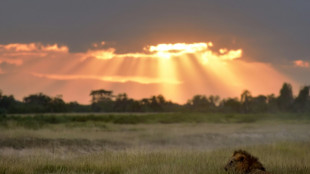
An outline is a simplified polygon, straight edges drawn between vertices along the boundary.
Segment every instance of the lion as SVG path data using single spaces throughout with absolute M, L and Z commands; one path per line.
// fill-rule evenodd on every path
M 238 150 L 234 152 L 233 155 L 225 167 L 225 170 L 230 173 L 247 174 L 271 174 L 267 172 L 263 166 L 258 160 L 258 159 L 247 152 L 243 150 Z

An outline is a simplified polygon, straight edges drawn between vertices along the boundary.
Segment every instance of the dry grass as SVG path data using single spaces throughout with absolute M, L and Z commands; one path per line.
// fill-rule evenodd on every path
M 99 153 L 88 153 L 84 154 L 78 153 L 68 152 L 64 154 L 60 153 L 47 153 L 38 149 L 32 149 L 28 151 L 19 152 L 6 150 L 6 153 L 1 152 L 0 173 L 36 173 L 40 174 L 45 173 L 102 173 L 114 174 L 121 173 L 133 174 L 137 173 L 150 174 L 185 174 L 192 173 L 198 174 L 203 173 L 224 174 L 223 166 L 232 153 L 233 148 L 226 148 L 209 151 L 183 150 L 156 150 L 152 151 L 140 150 L 102 151 Z M 274 174 L 305 174 L 310 172 L 310 158 L 308 154 L 310 153 L 309 147 L 310 143 L 276 143 L 271 145 L 251 146 L 242 147 L 257 156 L 267 169 Z
M 72 123 L 47 124 L 37 129 L 26 127 L 10 122 L 4 127 L 0 128 L 0 174 L 32 173 L 36 174 L 47 173 L 98 173 L 112 174 L 123 173 L 132 174 L 136 173 L 149 174 L 159 173 L 164 174 L 196 174 L 203 173 L 218 174 L 225 173 L 223 167 L 226 161 L 232 154 L 233 150 L 240 148 L 247 150 L 259 158 L 266 168 L 274 174 L 303 174 L 310 173 L 310 145 L 310 125 L 308 121 L 300 120 L 281 121 L 272 119 L 265 121 L 236 123 L 192 122 L 185 122 L 169 124 L 150 123 L 132 124 L 116 124 L 109 122 L 97 122 L 91 121 Z
M 260 123 L 233 123 L 229 124 L 215 123 L 190 123 L 168 124 L 145 124 L 131 125 L 107 124 L 103 127 L 99 127 L 95 125 L 81 126 L 82 127 L 75 126 L 73 127 L 62 124 L 58 125 L 50 125 L 43 128 L 34 130 L 21 127 L 8 128 L 0 130 L 0 147 L 42 147 L 62 146 L 70 148 L 74 145 L 88 148 L 90 147 L 102 149 L 109 149 L 113 148 L 120 149 L 161 148 L 165 149 L 168 148 L 198 149 L 207 150 L 222 147 L 233 147 L 245 145 L 268 144 L 276 142 L 291 141 L 310 141 L 310 131 L 309 133 L 310 124 L 301 122 L 297 123 L 276 122 L 275 121 Z

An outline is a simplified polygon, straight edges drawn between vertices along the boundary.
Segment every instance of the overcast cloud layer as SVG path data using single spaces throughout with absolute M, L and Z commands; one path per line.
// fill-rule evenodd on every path
M 226 48 L 230 50 L 243 49 L 242 61 L 247 62 L 260 63 L 270 66 L 285 77 L 294 81 L 300 86 L 310 84 L 310 69 L 309 65 L 310 59 L 309 47 L 310 43 L 310 9 L 310 1 L 306 0 L 293 1 L 289 0 L 258 0 L 254 1 L 234 0 L 195 0 L 191 1 L 179 0 L 172 1 L 168 0 L 143 0 L 87 1 L 81 0 L 69 1 L 57 0 L 51 1 L 31 0 L 27 1 L 21 0 L 1 0 L 0 5 L 0 44 L 3 48 L 0 52 L 0 82 L 2 86 L 10 79 L 22 77 L 16 75 L 21 73 L 20 68 L 27 64 L 29 78 L 50 79 L 56 78 L 54 71 L 49 71 L 49 76 L 44 76 L 40 73 L 53 69 L 60 65 L 56 63 L 52 66 L 48 62 L 60 62 L 53 60 L 46 59 L 47 55 L 58 55 L 57 60 L 62 58 L 69 62 L 78 62 L 82 55 L 90 53 L 90 50 L 113 48 L 118 56 L 129 53 L 143 52 L 143 48 L 148 45 L 156 45 L 160 43 L 175 43 L 214 42 L 214 47 L 210 48 L 217 52 L 220 48 Z M 35 51 L 30 55 L 5 56 L 4 47 L 13 43 L 23 43 L 28 45 L 32 43 L 41 44 L 45 49 L 56 44 L 58 51 L 46 50 Z M 30 72 L 31 65 L 39 64 L 43 66 L 45 62 L 46 69 L 35 67 L 36 72 Z M 131 83 L 141 80 L 141 78 L 135 78 L 126 78 Z M 93 43 L 100 43 L 106 41 L 100 48 L 95 48 Z M 118 77 L 111 75 L 104 80 L 113 79 L 117 81 Z M 145 81 L 160 82 L 156 79 L 142 79 Z M 47 54 L 41 61 L 38 57 L 43 53 Z M 17 90 L 7 91 L 14 94 L 21 92 Z M 32 64 L 24 59 L 38 61 Z M 72 80 L 72 76 L 67 76 L 67 80 Z M 29 89 L 27 92 L 40 92 Z M 93 80 L 99 78 L 93 74 Z M 21 85 L 15 82 L 10 85 Z M 99 83 L 95 87 L 102 88 Z M 43 87 L 36 90 L 47 89 Z M 89 86 L 85 91 L 89 92 Z M 67 62 L 66 67 L 71 65 Z M 29 84 L 25 81 L 23 85 Z M 146 95 L 154 94 L 150 92 Z M 5 88 L 10 89 L 7 85 Z

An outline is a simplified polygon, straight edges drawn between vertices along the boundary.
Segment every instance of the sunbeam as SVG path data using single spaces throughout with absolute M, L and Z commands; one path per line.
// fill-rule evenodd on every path
M 73 53 L 69 52 L 69 48 L 65 46 L 51 45 L 45 45 L 38 43 L 0 45 L 0 64 L 6 63 L 10 65 L 11 69 L 5 68 L 1 68 L 1 74 L 2 78 L 11 77 L 12 80 L 6 80 L 7 84 L 4 85 L 3 89 L 17 91 L 21 95 L 26 95 L 26 93 L 39 91 L 54 95 L 62 94 L 62 91 L 67 91 L 63 94 L 65 100 L 77 100 L 83 103 L 89 103 L 89 92 L 93 89 L 99 88 L 112 90 L 118 93 L 128 93 L 129 96 L 135 98 L 161 94 L 170 100 L 180 103 L 184 103 L 194 95 L 198 94 L 211 95 L 218 95 L 222 97 L 232 97 L 237 96 L 245 89 L 251 89 L 254 94 L 265 94 L 276 93 L 275 89 L 279 89 L 283 82 L 291 82 L 294 87 L 298 85 L 290 79 L 276 70 L 270 65 L 260 62 L 247 62 L 242 60 L 243 50 L 222 48 L 215 52 L 212 42 L 197 42 L 195 43 L 164 43 L 153 45 L 145 46 L 143 52 L 129 53 L 118 54 L 115 48 L 108 48 L 104 49 L 98 46 L 93 50 L 89 50 L 83 53 Z M 19 88 L 20 85 L 13 85 L 13 79 L 26 79 L 19 82 L 23 84 L 24 88 Z M 27 79 L 31 79 L 31 82 L 26 83 Z M 32 78 L 25 77 L 25 73 Z M 36 84 L 34 87 L 27 84 Z M 13 90 L 10 86 L 14 86 Z

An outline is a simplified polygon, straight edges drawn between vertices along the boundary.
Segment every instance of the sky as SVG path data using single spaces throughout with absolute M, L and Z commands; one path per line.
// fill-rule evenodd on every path
M 41 92 L 54 97 L 62 94 L 64 101 L 77 101 L 84 104 L 90 103 L 90 91 L 98 89 L 113 90 L 115 94 L 122 93 L 127 93 L 129 97 L 139 99 L 161 94 L 168 99 L 183 104 L 195 94 L 210 95 L 218 95 L 223 98 L 230 97 L 239 97 L 243 90 L 248 89 L 254 95 L 275 93 L 277 96 L 283 83 L 287 82 L 292 84 L 296 96 L 301 87 L 310 84 L 310 53 L 309 49 L 310 41 L 310 10 L 310 1 L 306 0 L 291 1 L 259 0 L 246 1 L 242 0 L 136 0 L 94 1 L 77 0 L 73 1 L 65 0 L 44 1 L 38 0 L 1 0 L 0 5 L 0 89 L 5 94 L 11 94 L 20 100 L 29 95 Z

